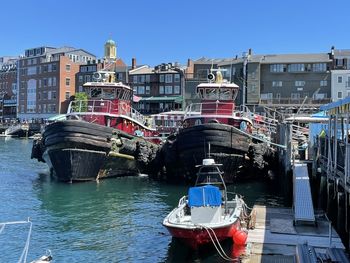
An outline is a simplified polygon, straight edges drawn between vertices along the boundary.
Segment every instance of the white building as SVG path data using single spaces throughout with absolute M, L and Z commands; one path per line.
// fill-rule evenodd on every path
M 350 96 L 350 70 L 332 70 L 331 73 L 331 91 L 332 101 L 336 101 L 344 98 Z

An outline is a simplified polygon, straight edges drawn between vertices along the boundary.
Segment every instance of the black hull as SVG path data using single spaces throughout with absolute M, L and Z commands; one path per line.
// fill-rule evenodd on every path
M 210 143 L 210 156 L 215 159 L 215 162 L 223 165 L 222 169 L 224 172 L 224 178 L 227 183 L 232 182 L 238 178 L 242 167 L 246 166 L 246 156 L 252 143 L 250 137 L 234 127 L 228 125 L 213 123 L 210 123 L 183 129 L 178 133 L 169 150 L 164 151 L 165 155 L 172 155 L 165 158 L 165 164 L 168 176 L 173 176 L 177 182 L 180 177 L 184 177 L 184 180 L 194 182 L 197 170 L 196 165 L 202 164 L 202 160 L 208 156 L 209 146 Z
M 131 175 L 135 175 L 143 172 L 144 164 L 146 161 L 141 158 L 150 155 L 144 149 L 151 149 L 153 144 L 142 139 L 133 136 L 112 128 L 86 122 L 73 120 L 67 120 L 54 123 L 47 126 L 41 139 L 34 142 L 32 152 L 32 157 L 42 161 L 42 158 L 47 163 L 51 170 L 53 175 L 60 181 L 66 182 L 83 181 L 88 181 L 112 177 Z
M 96 180 L 98 174 L 100 170 L 106 159 L 106 153 L 101 151 L 97 151 L 78 149 L 66 148 L 48 149 L 44 154 L 44 158 L 49 165 L 53 170 L 53 176 L 57 178 L 59 181 L 66 182 L 87 181 Z

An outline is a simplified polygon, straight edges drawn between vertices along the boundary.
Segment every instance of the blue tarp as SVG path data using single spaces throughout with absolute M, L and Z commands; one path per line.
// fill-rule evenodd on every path
M 189 206 L 191 207 L 212 206 L 220 206 L 222 201 L 221 200 L 221 194 L 219 188 L 211 185 L 206 185 L 208 186 L 196 187 L 191 187 L 189 190 Z

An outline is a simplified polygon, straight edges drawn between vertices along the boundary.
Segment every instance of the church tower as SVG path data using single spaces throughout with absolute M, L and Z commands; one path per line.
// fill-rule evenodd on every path
M 106 41 L 105 45 L 104 58 L 109 61 L 115 61 L 117 57 L 116 42 L 111 39 L 110 39 Z

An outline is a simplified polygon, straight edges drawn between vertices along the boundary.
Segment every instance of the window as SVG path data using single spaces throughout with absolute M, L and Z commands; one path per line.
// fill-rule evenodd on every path
M 300 99 L 300 93 L 291 93 L 291 99 L 295 99 L 293 100 L 297 99 Z
M 56 99 L 56 91 L 52 91 L 52 99 Z
M 138 86 L 138 94 L 145 94 L 145 86 Z
M 52 70 L 54 73 L 57 69 L 57 65 L 56 64 L 52 64 Z
M 276 99 L 280 99 L 281 98 L 281 94 L 280 93 L 276 93 Z
M 85 82 L 90 82 L 91 78 L 90 79 L 90 75 L 86 75 L 84 76 L 85 78 Z
M 337 95 L 338 97 L 338 99 L 342 99 L 342 92 L 340 90 Z
M 70 86 L 70 78 L 66 78 L 66 81 L 65 79 L 66 86 Z
M 164 81 L 164 76 L 162 73 L 159 77 L 159 80 L 162 84 Z
M 342 76 L 338 76 L 337 81 L 338 83 L 342 83 L 343 81 L 343 77 Z
M 144 83 L 145 81 L 145 75 L 139 75 L 138 78 L 138 83 Z
M 172 83 L 173 81 L 173 75 L 171 74 L 166 74 L 165 77 L 165 82 L 168 83 Z
M 313 64 L 312 67 L 313 71 L 316 72 L 325 72 L 327 69 L 326 63 L 315 63 L 317 64 Z
M 288 67 L 288 72 L 304 72 L 305 70 L 305 64 L 289 64 Z
M 52 78 L 48 78 L 48 86 L 51 87 L 52 85 Z
M 323 87 L 327 86 L 327 80 L 321 80 L 320 82 L 320 86 Z
M 174 94 L 180 94 L 180 86 L 176 85 L 178 86 L 174 86 Z
M 138 94 L 137 91 L 137 86 L 134 86 L 133 89 L 134 94 Z
M 79 92 L 83 92 L 83 87 L 81 86 L 79 86 L 78 89 Z
M 52 96 L 52 91 L 48 91 L 48 100 L 51 100 Z
M 164 94 L 164 86 L 159 86 L 159 94 Z
M 148 84 L 150 81 L 150 75 L 146 75 L 145 78 L 145 80 Z
M 270 72 L 284 72 L 284 64 L 271 64 L 270 67 Z
M 146 94 L 150 94 L 150 86 L 146 86 L 145 94 L 146 92 Z M 149 75 L 148 74 L 148 76 L 149 76 Z
M 174 82 L 180 82 L 180 74 L 174 74 Z
M 272 87 L 282 87 L 282 81 L 272 81 Z
M 52 64 L 48 64 L 48 72 L 52 72 Z
M 27 75 L 33 75 L 37 74 L 37 67 L 35 66 L 31 66 L 33 67 L 28 67 L 27 71 Z
M 305 86 L 305 81 L 295 81 L 295 86 L 297 87 L 301 87 Z
M 133 78 L 133 83 L 137 83 L 137 75 L 134 75 Z
M 66 71 L 69 72 L 71 68 L 71 65 L 70 64 L 66 64 Z
M 171 86 L 165 86 L 165 94 L 172 94 L 173 92 L 173 87 Z
M 68 99 L 70 98 L 70 92 L 66 92 L 65 94 L 65 98 Z

